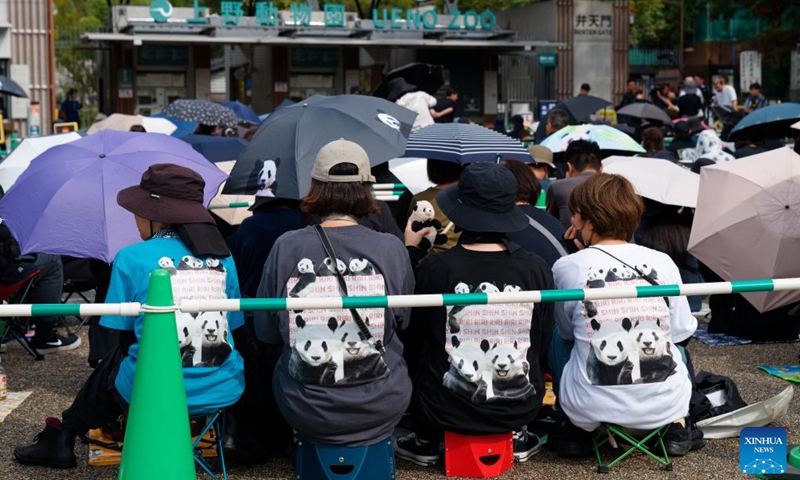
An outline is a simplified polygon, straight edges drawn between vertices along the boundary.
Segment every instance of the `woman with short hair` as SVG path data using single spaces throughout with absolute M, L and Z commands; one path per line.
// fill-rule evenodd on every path
M 690 339 L 697 325 L 684 296 L 564 302 L 556 305 L 556 331 L 551 346 L 550 364 L 554 371 L 559 404 L 570 421 L 552 437 L 554 447 L 560 456 L 584 456 L 590 454 L 590 433 L 604 422 L 634 429 L 653 429 L 676 421 L 664 438 L 669 455 L 678 456 L 703 446 L 700 430 L 690 432 L 685 426 L 692 386 L 684 359 L 677 345 Z M 629 181 L 619 175 L 597 174 L 577 186 L 572 192 L 569 199 L 572 227 L 567 233 L 582 250 L 556 262 L 553 271 L 556 287 L 560 290 L 660 284 L 681 284 L 681 276 L 675 263 L 665 254 L 630 243 L 643 214 L 643 205 Z
M 361 308 L 356 310 L 343 309 L 262 311 L 255 315 L 256 336 L 264 343 L 283 346 L 283 352 L 275 368 L 272 385 L 277 405 L 287 422 L 297 431 L 300 438 L 313 443 L 357 446 L 374 444 L 389 437 L 408 406 L 411 394 L 411 385 L 402 353 L 404 348 L 395 332 L 407 324 L 410 311 L 406 308 Z M 414 280 L 407 252 L 402 242 L 394 235 L 376 232 L 358 224 L 358 219 L 378 211 L 370 191 L 375 178 L 371 174 L 368 155 L 358 144 L 342 139 L 326 144 L 318 154 L 311 173 L 311 188 L 301 205 L 303 213 L 320 215 L 321 224 L 286 233 L 276 241 L 264 267 L 257 297 L 298 299 L 341 295 L 340 274 L 349 296 L 409 295 L 414 289 Z

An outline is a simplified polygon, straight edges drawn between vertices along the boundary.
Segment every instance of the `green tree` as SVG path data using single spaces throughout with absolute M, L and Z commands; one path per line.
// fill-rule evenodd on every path
M 755 49 L 763 54 L 762 68 L 763 92 L 769 97 L 777 97 L 788 98 L 790 86 L 790 54 L 792 49 L 800 43 L 800 0 L 709 0 L 712 17 L 722 16 L 725 20 L 731 20 L 743 10 L 764 21 L 768 26 L 759 30 L 755 38 L 745 41 L 745 48 Z

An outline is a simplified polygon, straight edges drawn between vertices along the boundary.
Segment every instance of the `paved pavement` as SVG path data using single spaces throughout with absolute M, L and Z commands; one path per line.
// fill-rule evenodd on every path
M 21 466 L 11 459 L 14 446 L 20 442 L 29 441 L 42 429 L 45 416 L 58 416 L 69 404 L 91 370 L 85 360 L 88 354 L 87 339 L 83 331 L 84 345 L 75 351 L 51 355 L 43 362 L 35 362 L 16 345 L 11 345 L 1 361 L 9 376 L 9 390 L 14 391 L 32 390 L 33 394 L 0 425 L 0 480 L 13 479 L 57 480 L 116 478 L 116 467 L 91 467 L 87 465 L 87 446 L 79 445 L 76 449 L 80 465 L 73 470 L 61 471 Z M 798 343 L 725 347 L 709 347 L 693 341 L 689 348 L 697 371 L 705 370 L 731 377 L 736 381 L 746 402 L 756 402 L 777 394 L 790 384 L 758 370 L 755 366 L 760 363 L 788 364 L 797 362 Z M 656 479 L 718 479 L 753 478 L 738 472 L 738 439 L 710 440 L 704 449 L 674 460 L 675 470 L 668 474 L 641 454 L 627 460 L 601 479 L 608 480 L 628 478 L 637 480 Z M 563 461 L 546 450 L 525 464 L 518 465 L 502 476 L 502 480 L 521 479 L 582 479 L 596 477 L 596 469 L 592 459 Z M 275 460 L 259 466 L 229 468 L 230 480 L 274 480 L 295 478 L 291 464 L 285 460 Z M 399 459 L 397 479 L 443 479 L 445 474 L 442 467 L 422 469 Z M 786 417 L 780 420 L 779 425 L 787 429 L 789 443 L 800 443 L 800 395 L 796 395 Z M 159 479 L 157 472 L 153 472 L 153 479 Z

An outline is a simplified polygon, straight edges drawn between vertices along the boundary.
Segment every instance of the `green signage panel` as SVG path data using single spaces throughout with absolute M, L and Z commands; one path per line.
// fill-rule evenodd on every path
M 539 53 L 539 65 L 542 67 L 557 67 L 557 53 Z

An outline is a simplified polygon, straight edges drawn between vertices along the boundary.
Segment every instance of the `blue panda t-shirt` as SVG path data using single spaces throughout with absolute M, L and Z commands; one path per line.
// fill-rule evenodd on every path
M 236 268 L 231 258 L 196 258 L 177 237 L 151 239 L 120 250 L 115 259 L 107 299 L 107 303 L 130 302 L 146 303 L 150 272 L 157 268 L 164 268 L 170 272 L 175 303 L 184 298 L 204 299 L 219 298 L 240 298 Z M 205 312 L 195 315 L 176 312 L 176 318 L 188 405 L 190 415 L 208 413 L 236 402 L 244 390 L 243 359 L 233 347 L 232 331 L 243 325 L 243 314 L 239 312 Z M 127 355 L 121 363 L 115 384 L 121 396 L 130 402 L 144 315 L 135 317 L 105 315 L 100 318 L 100 325 L 119 330 L 134 330 L 138 342 L 130 347 Z
M 692 387 L 684 361 L 674 345 L 691 337 L 697 325 L 685 297 L 661 298 L 643 298 L 564 302 L 556 304 L 556 320 L 561 336 L 575 341 L 569 361 L 564 368 L 558 393 L 558 401 L 573 424 L 591 432 L 605 421 L 629 428 L 652 429 L 687 416 Z M 558 289 L 574 289 L 647 286 L 651 284 L 617 258 L 633 267 L 659 284 L 681 284 L 679 270 L 667 255 L 635 244 L 617 244 L 592 247 L 562 258 L 554 264 L 553 275 Z

